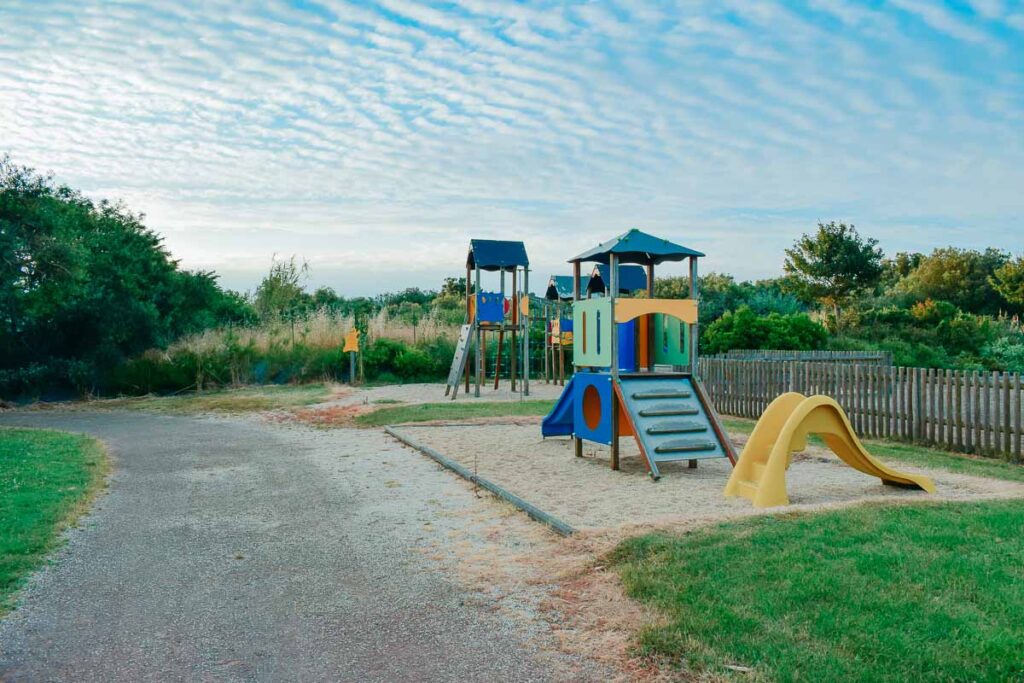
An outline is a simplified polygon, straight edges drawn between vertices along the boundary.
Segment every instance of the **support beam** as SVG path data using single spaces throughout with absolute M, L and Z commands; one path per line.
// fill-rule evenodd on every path
M 692 375 L 696 376 L 698 372 L 698 346 L 699 322 L 690 323 L 690 366 Z M 699 302 L 698 272 L 697 257 L 693 256 L 689 257 L 690 273 L 690 298 Z
M 512 276 L 511 290 L 512 292 L 511 312 L 512 320 L 512 335 L 510 359 L 510 373 L 511 391 L 514 393 L 517 389 L 517 370 L 518 364 L 517 351 L 517 327 L 519 319 L 518 310 L 517 267 L 511 270 Z
M 644 322 L 647 332 L 647 337 L 646 341 L 647 345 L 647 369 L 650 373 L 654 371 L 654 315 L 647 315 Z M 647 295 L 648 299 L 654 299 L 654 263 L 648 263 L 646 267 L 647 281 Z
M 476 310 L 474 327 L 476 332 L 475 377 L 475 397 L 479 397 L 480 393 L 482 372 L 482 343 L 479 316 L 480 311 Z M 480 268 L 475 268 L 475 295 L 480 293 Z
M 581 265 L 579 261 L 573 262 L 573 302 L 581 300 Z M 574 434 L 573 436 L 575 453 L 577 457 L 582 457 L 582 440 Z M 574 329 L 574 344 L 577 343 L 576 338 L 578 331 Z M 561 338 L 560 338 L 559 349 L 562 354 Z M 577 369 L 574 364 L 573 370 L 575 374 Z
M 615 304 L 619 290 L 619 278 L 618 274 L 619 262 L 617 255 L 609 253 L 609 264 L 610 280 L 607 293 L 609 304 L 611 323 L 610 345 L 611 355 L 611 382 L 618 383 L 619 369 L 618 326 L 615 321 Z M 612 389 L 610 405 L 611 415 L 611 467 L 614 471 L 619 469 L 619 443 L 620 429 L 618 392 Z
M 522 361 L 523 375 L 522 379 L 523 385 L 523 392 L 524 396 L 529 396 L 530 360 L 529 346 L 530 338 L 530 324 L 529 266 L 523 266 L 523 281 L 522 285 L 524 299 L 526 303 L 526 312 L 522 313 L 523 345 L 523 363 Z
M 466 284 L 466 290 L 467 324 L 473 325 L 475 322 L 472 313 L 472 306 L 471 302 L 472 298 L 471 270 L 467 263 Z M 468 396 L 470 388 L 470 367 L 468 361 L 465 364 L 464 376 L 465 382 L 465 388 L 464 393 Z M 472 326 L 470 334 L 467 338 L 467 344 L 472 338 Z

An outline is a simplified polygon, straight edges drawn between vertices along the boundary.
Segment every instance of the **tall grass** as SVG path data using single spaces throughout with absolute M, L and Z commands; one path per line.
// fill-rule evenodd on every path
M 351 315 L 337 315 L 328 309 L 321 309 L 300 317 L 266 319 L 257 325 L 243 327 L 228 325 L 181 338 L 165 350 L 153 349 L 113 370 L 104 388 L 108 393 L 123 394 L 165 393 L 186 390 L 252 384 L 318 381 L 349 381 L 349 362 L 342 350 L 344 339 L 356 324 Z M 451 361 L 459 328 L 428 315 L 414 322 L 393 317 L 385 310 L 368 320 L 361 343 L 364 377 L 371 381 L 430 381 L 443 377 Z

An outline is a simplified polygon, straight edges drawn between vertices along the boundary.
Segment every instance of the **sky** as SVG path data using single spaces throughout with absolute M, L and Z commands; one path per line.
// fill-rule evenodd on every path
M 568 258 L 629 228 L 638 228 L 708 253 L 701 267 L 751 279 L 779 275 L 786 247 L 820 220 L 850 221 L 890 253 L 950 245 L 1024 252 L 1024 2 L 1017 0 L 756 1 L 748 0 L 517 2 L 498 0 L 348 2 L 344 0 L 155 2 L 0 1 L 0 151 L 96 198 L 121 199 L 156 231 L 183 267 L 216 270 L 229 288 L 251 290 L 274 257 L 296 256 L 311 265 L 310 286 L 326 285 L 353 296 L 417 286 L 437 289 L 444 276 L 463 274 L 469 238 L 524 240 L 531 262 L 533 290 L 541 289 L 551 274 L 569 274 Z

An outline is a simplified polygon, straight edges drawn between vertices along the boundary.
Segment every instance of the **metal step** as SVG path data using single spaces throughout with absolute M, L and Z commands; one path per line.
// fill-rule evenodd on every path
M 704 432 L 708 431 L 708 426 L 699 422 L 693 421 L 671 421 L 671 420 L 650 426 L 645 429 L 646 433 L 652 435 L 660 435 Z
M 717 447 L 716 443 L 708 441 L 692 441 L 680 439 L 663 443 L 659 445 L 654 449 L 656 454 L 673 453 L 688 453 L 695 452 L 714 451 Z
M 639 416 L 644 418 L 651 417 L 688 416 L 692 416 L 700 414 L 700 410 L 695 407 L 683 405 L 660 405 L 642 409 L 638 411 Z
M 672 399 L 674 398 L 683 399 L 692 397 L 692 392 L 685 390 L 680 390 L 670 389 L 668 390 L 653 390 L 634 392 L 631 397 L 638 400 L 653 399 Z

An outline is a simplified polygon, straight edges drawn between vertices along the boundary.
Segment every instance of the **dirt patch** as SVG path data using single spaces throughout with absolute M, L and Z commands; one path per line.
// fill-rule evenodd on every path
M 286 422 L 293 421 L 315 427 L 323 428 L 354 427 L 356 416 L 375 410 L 379 406 L 370 406 L 362 404 L 335 404 L 293 410 L 288 412 L 272 414 L 267 416 L 271 421 L 280 422 Z

